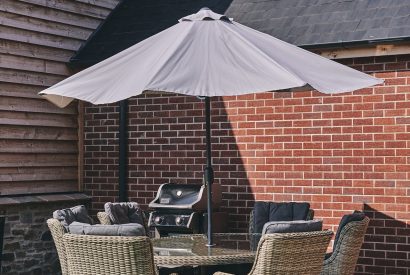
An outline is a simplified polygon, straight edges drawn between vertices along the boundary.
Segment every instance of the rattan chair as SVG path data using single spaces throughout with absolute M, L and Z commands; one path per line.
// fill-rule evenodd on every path
M 338 241 L 335 245 L 333 252 L 324 262 L 322 271 L 322 275 L 342 275 L 354 274 L 355 268 L 359 255 L 360 250 L 362 245 L 367 227 L 369 222 L 369 218 L 365 217 L 362 221 L 354 221 L 350 222 L 342 228 Z
M 249 275 L 267 275 L 302 274 L 307 275 L 320 274 L 322 267 L 324 257 L 333 232 L 329 231 L 312 231 L 314 232 L 290 233 L 266 234 L 262 237 L 258 245 L 254 263 Z M 213 275 L 225 275 L 229 273 L 218 272 Z
M 141 237 L 107 236 L 78 235 L 72 234 L 63 234 L 63 240 L 64 246 L 66 250 L 67 262 L 69 274 L 84 275 L 109 274 L 126 274 L 149 275 L 153 275 L 157 273 L 154 263 L 152 245 L 149 238 L 145 236 Z
M 47 219 L 47 224 L 49 228 L 55 244 L 59 259 L 62 273 L 62 275 L 68 275 L 67 259 L 63 242 L 63 236 L 66 232 L 65 228 L 63 226 L 59 220 L 51 218 L 53 219 Z

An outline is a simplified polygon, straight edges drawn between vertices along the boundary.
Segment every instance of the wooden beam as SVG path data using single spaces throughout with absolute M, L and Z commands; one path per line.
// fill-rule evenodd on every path
M 395 55 L 410 54 L 410 43 L 401 43 L 399 44 L 387 44 L 371 45 L 359 47 L 342 48 L 326 49 L 315 49 L 309 50 L 315 53 L 330 59 L 339 59 L 350 58 L 363 57 L 382 56 Z

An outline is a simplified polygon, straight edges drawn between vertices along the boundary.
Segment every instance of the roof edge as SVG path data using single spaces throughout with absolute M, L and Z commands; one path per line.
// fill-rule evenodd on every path
M 113 15 L 119 8 L 121 6 L 127 1 L 125 0 L 120 0 L 120 2 L 116 5 L 114 9 L 112 9 L 110 13 L 108 15 L 99 25 L 91 34 L 82 44 L 75 53 L 70 59 L 68 63 L 71 65 L 77 65 L 78 61 L 82 59 L 77 58 L 78 56 L 86 45 L 93 39 L 100 30 L 109 20 Z M 92 63 L 94 64 L 98 63 L 96 62 Z
M 369 40 L 346 41 L 327 43 L 317 44 L 297 45 L 299 47 L 306 49 L 315 49 L 322 48 L 320 49 L 331 48 L 343 48 L 355 46 L 359 46 L 376 44 L 385 43 L 394 43 L 410 41 L 410 37 L 396 37 L 394 38 L 388 38 Z

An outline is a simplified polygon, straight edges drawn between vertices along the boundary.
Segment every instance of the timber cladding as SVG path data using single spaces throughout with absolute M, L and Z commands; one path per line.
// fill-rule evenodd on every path
M 81 179 L 78 162 L 82 157 L 79 148 L 79 126 L 83 125 L 79 119 L 77 102 L 64 109 L 59 109 L 37 95 L 38 92 L 69 76 L 71 72 L 66 64 L 83 43 L 117 4 L 120 0 L 101 0 L 97 1 L 75 0 L 48 1 L 44 0 L 1 0 L 0 9 L 0 195 L 78 191 Z

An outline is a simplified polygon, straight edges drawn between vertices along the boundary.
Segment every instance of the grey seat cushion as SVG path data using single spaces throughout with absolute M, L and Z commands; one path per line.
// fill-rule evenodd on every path
M 139 206 L 138 203 L 132 202 L 115 203 L 107 202 L 104 206 L 105 211 L 108 216 L 113 224 L 117 224 L 138 223 L 144 225 L 144 216 L 143 212 Z
M 289 221 L 275 221 L 266 223 L 263 228 L 262 233 L 262 234 L 283 233 L 307 232 L 316 231 L 321 231 L 322 229 L 323 222 L 322 220 L 314 219 L 316 220 L 311 220 L 307 221 L 303 220 Z
M 280 202 L 282 203 L 257 201 L 254 206 L 254 233 L 261 233 L 265 223 L 272 221 L 285 221 L 302 220 L 306 220 L 309 211 L 310 205 L 309 203 L 301 202 Z
M 54 211 L 53 213 L 53 217 L 61 222 L 63 226 L 67 229 L 70 224 L 74 222 L 77 222 L 89 224 L 94 224 L 93 220 L 88 214 L 86 207 L 83 205 L 79 205 L 74 207 Z
M 145 227 L 140 224 L 136 223 L 132 223 L 117 225 L 102 225 L 100 224 L 92 225 L 84 223 L 74 222 L 68 226 L 70 234 L 89 235 L 112 236 L 146 236 Z

